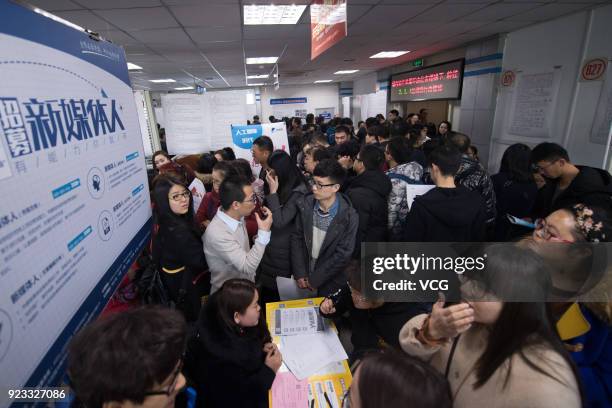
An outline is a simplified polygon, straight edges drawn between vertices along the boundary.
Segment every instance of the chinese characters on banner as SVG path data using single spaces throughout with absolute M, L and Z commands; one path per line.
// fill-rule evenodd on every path
M 442 99 L 459 99 L 461 95 L 464 60 L 457 60 L 446 63 L 428 67 L 392 76 L 390 89 L 391 95 L 391 102 L 408 101 L 416 101 Z
M 321 54 L 347 36 L 347 13 L 346 0 L 316 0 L 310 5 L 311 21 L 311 60 L 313 60 Z

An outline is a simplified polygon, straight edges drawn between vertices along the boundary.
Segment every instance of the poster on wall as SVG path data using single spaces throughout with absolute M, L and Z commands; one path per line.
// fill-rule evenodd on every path
M 216 150 L 231 145 L 232 139 L 230 129 L 233 124 L 244 123 L 256 113 L 254 90 L 233 90 L 230 91 L 207 92 L 201 95 L 183 93 L 162 95 L 162 104 L 166 126 L 166 141 L 169 154 L 199 154 L 206 151 Z
M 311 61 L 347 36 L 347 7 L 346 0 L 316 0 L 310 5 L 311 23 Z
M 2 0 L 0 4 L 0 47 L 3 51 L 3 59 L 0 63 L 0 188 L 3 198 L 0 203 L 0 362 L 3 391 L 0 395 L 0 408 L 10 404 L 6 390 L 10 388 L 57 386 L 64 374 L 66 345 L 75 332 L 98 315 L 148 239 L 151 227 L 151 213 L 142 138 L 123 49 L 108 42 L 91 40 L 89 35 L 15 3 Z
M 608 69 L 604 83 L 601 92 L 590 135 L 590 142 L 604 145 L 606 145 L 612 124 L 612 69 Z
M 559 89 L 561 72 L 558 69 L 550 72 L 530 74 L 526 73 L 519 73 L 517 76 L 517 84 L 513 93 L 513 98 L 510 111 L 510 120 L 508 126 L 508 133 L 514 135 L 530 137 L 546 138 L 550 137 L 551 133 L 552 116 L 555 112 L 556 101 Z
M 260 165 L 254 162 L 251 151 L 252 144 L 254 140 L 261 136 L 267 136 L 271 138 L 275 150 L 283 150 L 289 152 L 289 146 L 285 122 L 278 122 L 276 123 L 267 123 L 259 125 L 251 125 L 231 126 L 231 131 L 233 143 L 233 147 L 236 157 L 245 159 L 250 162 L 254 175 L 258 176 L 261 169 Z

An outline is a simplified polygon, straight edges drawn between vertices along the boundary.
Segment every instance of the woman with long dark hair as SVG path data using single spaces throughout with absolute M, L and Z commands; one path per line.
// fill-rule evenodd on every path
M 170 174 L 159 175 L 155 180 L 153 193 L 155 216 L 159 229 L 153 238 L 153 256 L 160 270 L 161 276 L 171 298 L 184 314 L 187 321 L 196 321 L 200 308 L 200 297 L 204 294 L 199 291 L 207 268 L 200 231 L 195 223 L 192 205 L 192 194 L 181 180 Z
M 298 212 L 296 203 L 304 197 L 310 190 L 304 177 L 291 158 L 287 153 L 281 150 L 275 150 L 268 159 L 269 171 L 266 177 L 271 192 L 266 198 L 266 205 L 271 210 L 274 221 L 272 228 L 271 240 L 266 249 L 260 265 L 259 281 L 262 286 L 262 299 L 267 302 L 279 300 L 276 282 L 276 276 L 292 277 L 290 242 L 291 235 L 295 227 L 295 218 Z
M 499 172 L 491 177 L 496 198 L 497 215 L 495 225 L 495 241 L 506 241 L 525 234 L 526 230 L 510 223 L 508 214 L 522 219 L 530 216 L 538 192 L 530 165 L 531 148 L 523 144 L 517 143 L 508 147 L 503 155 Z
M 245 279 L 232 279 L 225 281 L 220 290 L 210 296 L 202 311 L 194 336 L 189 342 L 185 365 L 186 374 L 195 382 L 198 396 L 198 407 L 214 408 L 218 407 L 247 408 L 268 408 L 268 392 L 282 363 L 282 356 L 279 350 L 271 341 L 271 337 L 266 325 L 260 314 L 259 295 L 254 283 Z
M 445 307 L 443 299 L 435 303 L 429 315 L 415 316 L 400 331 L 400 343 L 405 352 L 427 360 L 441 372 L 445 372 L 450 383 L 455 408 L 482 406 L 486 407 L 577 408 L 582 406 L 582 393 L 577 370 L 556 332 L 550 307 L 546 301 L 551 291 L 551 277 L 547 263 L 534 252 L 525 248 L 498 244 L 486 248 L 487 259 L 485 268 L 480 271 L 476 268 L 466 275 L 460 290 L 464 299 L 461 303 Z

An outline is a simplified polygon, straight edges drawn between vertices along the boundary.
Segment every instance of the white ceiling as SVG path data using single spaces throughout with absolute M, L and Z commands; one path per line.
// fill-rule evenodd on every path
M 242 26 L 242 4 L 271 4 L 262 0 L 29 0 L 32 4 L 95 32 L 125 48 L 128 61 L 143 67 L 143 71 L 130 74 L 135 89 L 169 90 L 174 87 L 198 84 L 215 88 L 246 86 L 245 76 L 270 72 L 273 66 L 245 66 L 243 58 L 279 56 L 280 84 L 310 84 L 320 79 L 350 80 L 364 74 L 495 34 L 512 31 L 522 27 L 606 3 L 610 0 L 348 0 L 348 37 L 314 60 L 310 61 L 310 17 L 308 7 L 297 25 Z M 393 59 L 369 59 L 375 52 L 411 49 L 409 54 Z M 177 84 L 152 84 L 148 79 L 174 78 Z M 306 0 L 275 0 L 273 4 L 311 4 Z M 341 69 L 360 69 L 357 74 L 338 76 L 332 73 Z

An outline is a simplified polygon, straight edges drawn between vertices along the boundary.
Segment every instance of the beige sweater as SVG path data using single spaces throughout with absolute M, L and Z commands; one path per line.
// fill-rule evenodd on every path
M 267 247 L 257 240 L 250 249 L 246 228 L 243 221 L 234 232 L 219 216 L 219 210 L 205 231 L 203 238 L 204 251 L 211 276 L 211 293 L 216 292 L 226 280 L 233 278 L 241 278 L 254 281 L 257 268 Z
M 476 324 L 461 336 L 457 344 L 448 377 L 455 408 L 577 408 L 581 406 L 577 383 L 570 367 L 560 355 L 552 350 L 541 346 L 528 347 L 523 351 L 529 359 L 561 382 L 535 371 L 517 353 L 512 357 L 510 376 L 506 388 L 503 388 L 506 373 L 507 363 L 500 367 L 483 386 L 475 390 L 472 385 L 476 383 L 475 364 L 486 346 L 487 330 L 484 326 Z M 400 343 L 403 351 L 427 361 L 444 375 L 452 343 L 433 347 L 422 344 L 416 337 L 417 330 L 421 328 L 427 315 L 423 314 L 414 317 L 406 323 L 400 332 Z

